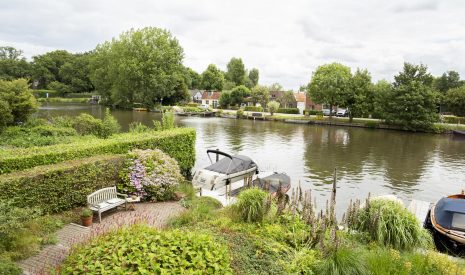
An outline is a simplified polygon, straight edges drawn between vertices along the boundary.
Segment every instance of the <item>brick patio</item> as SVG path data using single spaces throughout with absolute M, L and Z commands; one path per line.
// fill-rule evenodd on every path
M 75 224 L 69 224 L 56 232 L 57 238 L 57 243 L 53 245 L 47 245 L 36 255 L 27 259 L 18 262 L 18 264 L 23 270 L 24 274 L 47 274 L 50 269 L 57 267 L 61 264 L 68 255 L 70 248 L 75 244 L 81 243 L 94 237 L 109 231 L 113 229 L 141 222 L 159 228 L 166 226 L 168 219 L 182 212 L 185 209 L 176 202 L 165 202 L 163 203 L 142 203 L 136 205 L 136 211 L 127 211 L 123 208 L 118 210 L 109 211 L 102 214 L 102 223 L 99 224 L 95 217 L 93 226 L 88 228 Z

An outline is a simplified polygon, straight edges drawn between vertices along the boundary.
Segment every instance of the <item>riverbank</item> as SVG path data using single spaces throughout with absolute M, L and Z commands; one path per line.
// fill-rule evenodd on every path
M 359 118 L 354 118 L 351 123 L 347 117 L 332 117 L 331 119 L 328 117 L 320 117 L 312 115 L 308 116 L 293 114 L 277 114 L 271 115 L 270 113 L 262 112 L 248 112 L 244 111 L 242 117 L 237 117 L 237 110 L 222 110 L 218 117 L 230 118 L 234 117 L 241 119 L 263 120 L 272 121 L 278 121 L 286 123 L 322 125 L 331 126 L 354 127 L 362 128 L 379 129 L 403 131 L 420 132 L 443 134 L 452 134 L 454 130 L 465 130 L 465 125 L 455 124 L 435 123 L 434 128 L 429 131 L 421 130 L 413 131 L 399 126 L 384 124 L 382 120 L 377 119 Z

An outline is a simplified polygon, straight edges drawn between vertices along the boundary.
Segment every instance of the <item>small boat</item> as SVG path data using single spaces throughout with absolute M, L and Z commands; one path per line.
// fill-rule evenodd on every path
M 194 187 L 200 189 L 214 190 L 231 184 L 235 182 L 250 178 L 251 179 L 254 174 L 258 173 L 258 166 L 251 158 L 241 155 L 230 155 L 224 152 L 217 150 L 207 150 L 207 154 L 212 164 L 209 166 L 195 173 L 192 181 Z M 216 154 L 216 162 L 213 163 L 210 157 L 210 154 Z M 219 156 L 224 156 L 220 160 Z
M 462 193 L 442 198 L 432 206 L 428 213 L 423 226 L 431 231 L 438 250 L 447 251 L 457 255 L 462 255 L 465 251 L 465 195 L 462 190 Z
M 235 196 L 239 195 L 241 191 L 245 190 L 250 187 L 254 187 L 259 188 L 270 193 L 273 198 L 277 196 L 279 189 L 282 194 L 287 193 L 291 187 L 291 179 L 287 174 L 274 172 L 270 175 L 262 178 L 257 177 L 257 178 L 253 180 L 251 186 L 242 186 L 238 188 L 231 190 L 231 196 Z
M 461 137 L 465 138 L 465 131 L 457 130 L 453 130 L 453 135 L 457 137 Z

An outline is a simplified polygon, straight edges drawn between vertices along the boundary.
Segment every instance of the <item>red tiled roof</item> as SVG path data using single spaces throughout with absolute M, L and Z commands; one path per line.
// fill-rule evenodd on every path
M 210 91 L 205 91 L 202 96 L 202 99 L 209 100 L 218 100 L 220 97 L 221 93 L 217 91 L 209 92 Z
M 295 100 L 298 102 L 304 102 L 306 101 L 306 97 L 305 93 L 294 93 Z

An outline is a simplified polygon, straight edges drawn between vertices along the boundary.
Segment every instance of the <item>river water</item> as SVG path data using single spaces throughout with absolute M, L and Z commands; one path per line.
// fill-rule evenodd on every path
M 337 209 L 340 214 L 346 208 L 350 199 L 364 199 L 369 193 L 373 195 L 394 194 L 407 203 L 413 198 L 433 202 L 445 195 L 459 192 L 465 188 L 465 140 L 454 139 L 450 136 L 383 130 L 307 125 L 298 125 L 279 122 L 241 120 L 220 118 L 176 117 L 176 123 L 180 126 L 196 128 L 197 134 L 195 171 L 210 164 L 205 151 L 210 148 L 218 148 L 229 153 L 247 155 L 256 161 L 261 170 L 285 172 L 291 177 L 293 186 L 301 185 L 302 189 L 311 189 L 318 203 L 323 203 L 330 197 L 333 169 L 338 168 L 337 184 Z M 73 116 L 85 112 L 101 118 L 104 112 L 103 107 L 93 105 L 43 104 L 39 112 L 41 116 L 69 115 Z M 147 125 L 152 125 L 152 120 L 160 120 L 160 114 L 152 113 L 117 110 L 111 112 L 126 131 L 130 122 L 137 121 Z

